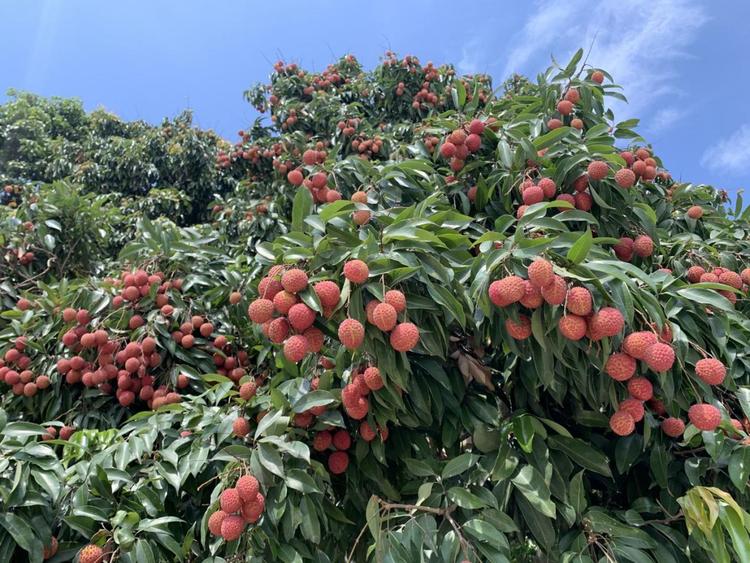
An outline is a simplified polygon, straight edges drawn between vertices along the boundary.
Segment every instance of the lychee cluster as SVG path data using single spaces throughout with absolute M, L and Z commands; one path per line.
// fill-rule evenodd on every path
M 658 172 L 658 163 L 652 156 L 651 151 L 647 148 L 641 147 L 631 151 L 622 151 L 619 156 L 625 161 L 625 167 L 618 170 L 615 176 L 615 181 L 621 188 L 628 189 L 634 186 L 639 179 L 650 181 L 656 179 Z M 661 174 L 666 175 L 666 173 Z
M 40 390 L 47 389 L 50 385 L 50 379 L 47 375 L 36 374 L 30 369 L 32 361 L 31 357 L 26 354 L 27 346 L 27 337 L 18 335 L 13 342 L 13 346 L 5 351 L 0 361 L 0 383 L 4 383 L 10 386 L 14 395 L 32 397 Z
M 233 541 L 239 539 L 248 524 L 255 524 L 260 520 L 265 508 L 265 496 L 261 493 L 258 480 L 252 474 L 245 474 L 238 479 L 234 488 L 226 488 L 219 497 L 220 509 L 214 512 L 209 516 L 207 526 L 211 534 L 218 537 L 222 537 L 225 541 Z
M 398 316 L 404 314 L 407 308 L 407 301 L 405 296 L 400 290 L 389 290 L 385 292 L 383 302 L 373 299 L 366 304 L 366 314 L 368 323 L 374 325 L 382 331 L 390 334 L 390 343 L 393 349 L 399 352 L 407 352 L 415 348 L 419 341 L 420 336 L 418 327 L 412 322 L 398 322 Z
M 577 88 L 571 87 L 565 93 L 562 99 L 557 102 L 556 108 L 558 116 L 552 117 L 548 120 L 547 125 L 550 131 L 561 127 L 568 121 L 569 126 L 579 130 L 583 129 L 584 123 L 581 118 L 575 116 L 575 107 L 579 102 L 581 97 Z
M 450 159 L 450 167 L 453 172 L 458 172 L 464 167 L 465 162 L 469 155 L 476 152 L 481 148 L 482 140 L 482 136 L 486 123 L 478 119 L 474 119 L 466 126 L 457 129 L 450 133 L 440 147 L 440 153 L 443 158 Z
M 706 269 L 699 265 L 695 265 L 688 268 L 686 275 L 687 279 L 692 283 L 720 283 L 742 291 L 746 293 L 750 290 L 750 268 L 746 268 L 739 273 L 733 271 L 723 267 L 718 267 Z M 735 304 L 737 300 L 737 296 L 735 292 L 727 290 L 717 290 L 718 293 L 726 298 L 730 303 Z
M 650 236 L 642 234 L 635 237 L 635 239 L 626 236 L 620 237 L 619 242 L 612 247 L 618 259 L 626 262 L 630 262 L 634 255 L 643 258 L 651 256 L 654 250 L 654 243 Z
M 553 264 L 544 258 L 537 258 L 528 266 L 527 273 L 528 279 L 513 275 L 493 281 L 488 288 L 488 294 L 492 303 L 503 309 L 517 302 L 528 310 L 536 309 L 546 303 L 553 306 L 564 305 L 564 312 L 558 323 L 558 329 L 563 337 L 572 341 L 578 341 L 587 336 L 594 341 L 618 335 L 624 329 L 624 319 L 620 311 L 612 307 L 603 307 L 595 312 L 593 308 L 593 297 L 587 288 L 580 286 L 570 287 L 564 278 L 555 274 Z M 529 317 L 520 313 L 517 320 L 510 318 L 505 321 L 505 328 L 512 338 L 522 340 L 531 336 L 531 323 Z
M 370 408 L 368 397 L 371 391 L 377 391 L 383 388 L 384 384 L 382 377 L 378 368 L 374 366 L 369 366 L 362 371 L 359 368 L 352 370 L 349 382 L 342 390 L 341 398 L 342 404 L 347 415 L 354 420 L 363 420 L 367 415 Z

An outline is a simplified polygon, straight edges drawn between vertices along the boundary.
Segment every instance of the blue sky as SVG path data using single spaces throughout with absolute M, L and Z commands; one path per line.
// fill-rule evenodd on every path
M 489 72 L 498 84 L 513 70 L 533 75 L 547 67 L 552 53 L 561 62 L 580 46 L 594 45 L 589 61 L 610 71 L 625 89 L 630 105 L 616 104 L 616 119 L 641 118 L 640 132 L 652 142 L 674 176 L 686 181 L 714 184 L 733 193 L 750 181 L 750 108 L 746 93 L 750 87 L 748 68 L 750 2 L 731 0 L 540 0 L 535 2 L 391 0 L 356 3 L 321 0 L 258 2 L 227 0 L 220 2 L 133 0 L 117 3 L 88 0 L 0 0 L 0 94 L 10 88 L 82 99 L 88 109 L 103 107 L 127 119 L 143 119 L 155 122 L 191 107 L 200 126 L 211 128 L 230 139 L 254 117 L 251 108 L 241 97 L 247 86 L 266 80 L 272 62 L 280 58 L 317 71 L 341 55 L 352 52 L 370 69 L 386 49 L 419 56 L 423 61 L 454 62 L 462 72 Z

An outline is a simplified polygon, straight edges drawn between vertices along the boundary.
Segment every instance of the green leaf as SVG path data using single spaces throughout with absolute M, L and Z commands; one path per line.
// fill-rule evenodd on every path
M 593 237 L 590 229 L 588 227 L 586 230 L 570 248 L 567 254 L 567 259 L 576 264 L 583 262 L 591 249 L 593 242 Z
M 305 218 L 310 214 L 313 206 L 313 200 L 309 189 L 301 185 L 297 190 L 293 203 L 292 214 L 292 231 L 303 231 Z
M 730 478 L 733 484 L 738 488 L 740 492 L 743 492 L 750 477 L 750 449 L 746 446 L 739 446 L 732 454 L 729 461 L 728 469 Z
M 470 509 L 479 509 L 487 506 L 487 504 L 480 498 L 466 489 L 461 487 L 452 487 L 447 491 L 448 498 L 457 505 L 463 508 Z
M 283 463 L 280 455 L 276 449 L 265 443 L 260 443 L 257 449 L 258 456 L 261 463 L 268 471 L 283 478 L 284 474 Z
M 554 518 L 556 513 L 555 506 L 550 497 L 550 492 L 541 474 L 532 466 L 526 465 L 520 469 L 516 475 L 510 480 L 516 488 L 522 494 L 535 509 L 547 517 Z
M 592 446 L 581 440 L 564 436 L 549 436 L 548 443 L 551 448 L 560 450 L 564 453 L 573 461 L 582 467 L 608 477 L 612 476 L 608 458 Z
M 447 479 L 463 473 L 471 468 L 475 466 L 480 456 L 469 453 L 464 453 L 448 461 L 442 472 L 442 478 Z

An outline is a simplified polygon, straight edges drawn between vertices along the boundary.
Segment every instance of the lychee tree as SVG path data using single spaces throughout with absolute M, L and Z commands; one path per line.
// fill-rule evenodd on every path
M 315 74 L 279 61 L 268 85 L 252 88 L 245 96 L 272 121 L 243 130 L 235 146 L 215 153 L 217 167 L 241 185 L 211 202 L 212 222 L 181 229 L 164 220 L 137 222 L 135 240 L 100 265 L 111 277 L 58 281 L 45 272 L 6 282 L 0 339 L 6 392 L 3 452 L 4 554 L 25 551 L 39 560 L 53 543 L 61 561 L 78 552 L 79 560 L 416 561 L 750 561 L 748 498 L 750 409 L 748 289 L 750 275 L 750 212 L 709 186 L 676 183 L 631 120 L 617 122 L 605 100 L 623 97 L 607 72 L 586 66 L 579 51 L 565 67 L 554 65 L 533 82 L 514 76 L 496 98 L 486 76 L 457 76 L 454 70 L 388 54 L 376 70 L 366 73 L 351 55 Z M 24 507 L 23 473 L 32 475 L 37 511 Z M 28 451 L 36 452 L 57 487 L 38 473 Z M 23 217 L 29 203 L 22 200 L 9 215 Z M 41 375 L 47 386 L 24 396 Z

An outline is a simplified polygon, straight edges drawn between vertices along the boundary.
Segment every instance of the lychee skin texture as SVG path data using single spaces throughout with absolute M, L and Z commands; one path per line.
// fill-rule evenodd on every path
M 250 303 L 248 310 L 248 316 L 255 324 L 262 324 L 270 320 L 273 316 L 275 308 L 273 301 L 269 299 L 261 298 L 262 299 L 257 299 Z
M 342 451 L 338 451 L 333 453 L 329 456 L 328 462 L 328 466 L 331 473 L 336 475 L 344 473 L 348 467 L 349 463 L 349 457 L 347 453 Z
M 377 435 L 376 431 L 372 429 L 368 422 L 364 421 L 360 424 L 359 431 L 360 435 L 364 441 L 369 442 L 375 439 Z
M 684 432 L 685 428 L 685 424 L 680 418 L 669 417 L 662 421 L 661 426 L 662 430 L 664 434 L 670 437 L 675 438 L 680 437 Z
M 295 294 L 305 289 L 308 284 L 308 275 L 303 271 L 297 268 L 286 271 L 282 276 L 281 283 L 285 290 Z
M 510 318 L 505 320 L 505 328 L 511 337 L 516 340 L 523 340 L 531 336 L 532 331 L 530 319 L 524 315 L 519 315 L 519 321 L 517 322 Z
M 102 548 L 98 546 L 93 544 L 89 544 L 80 550 L 78 557 L 79 563 L 101 563 L 103 559 L 103 552 Z
M 622 188 L 626 189 L 630 188 L 634 185 L 636 181 L 636 177 L 635 173 L 631 170 L 627 168 L 622 168 L 615 173 L 615 182 Z
M 522 196 L 523 203 L 526 205 L 531 205 L 542 202 L 544 199 L 544 193 L 542 189 L 538 186 L 531 186 L 524 190 Z
M 590 180 L 598 181 L 606 178 L 609 172 L 609 167 L 607 163 L 603 161 L 593 161 L 588 165 L 587 172 Z
M 227 515 L 223 510 L 217 510 L 209 516 L 207 525 L 210 533 L 215 536 L 221 536 L 221 525 L 223 521 Z
M 353 283 L 360 284 L 366 282 L 369 276 L 369 269 L 366 263 L 360 260 L 351 260 L 346 262 L 343 269 L 344 276 Z
M 288 320 L 284 317 L 281 317 L 271 320 L 268 329 L 268 336 L 271 341 L 278 344 L 283 342 L 287 338 L 290 327 Z
M 334 307 L 338 304 L 340 297 L 340 290 L 338 286 L 335 282 L 328 280 L 315 283 L 314 290 L 318 297 L 322 306 L 325 308 L 330 308 Z
M 295 335 L 290 337 L 285 341 L 283 349 L 284 356 L 291 362 L 297 363 L 303 359 L 309 350 L 309 343 L 305 337 L 301 335 Z
M 334 447 L 338 450 L 348 450 L 351 445 L 351 437 L 347 431 L 343 430 L 337 430 L 333 435 L 332 442 Z
M 741 276 L 735 272 L 726 270 L 719 275 L 719 283 L 725 284 L 736 289 L 741 289 L 743 284 Z
M 649 380 L 643 377 L 637 377 L 629 380 L 627 387 L 630 394 L 633 398 L 643 401 L 649 401 L 653 396 L 653 386 Z
M 296 295 L 285 290 L 283 290 L 275 295 L 272 301 L 276 309 L 280 314 L 285 315 L 289 312 L 289 310 L 293 305 L 297 303 L 297 299 Z
M 548 261 L 542 258 L 538 258 L 531 263 L 528 268 L 527 273 L 529 281 L 537 288 L 541 289 L 551 284 L 554 279 L 553 265 Z
M 634 358 L 625 353 L 618 352 L 611 355 L 608 359 L 605 365 L 605 372 L 613 379 L 617 381 L 625 381 L 631 378 L 634 374 L 636 370 L 636 362 Z
M 320 452 L 327 450 L 331 446 L 332 442 L 332 437 L 330 432 L 327 431 L 317 432 L 313 441 L 313 450 Z
M 604 337 L 612 337 L 620 333 L 624 327 L 624 319 L 621 313 L 618 309 L 611 307 L 604 307 L 594 314 L 591 318 L 590 323 L 592 339 L 598 340 Z
M 633 398 L 629 398 L 622 401 L 619 405 L 619 410 L 628 412 L 632 417 L 635 422 L 642 420 L 645 414 L 645 410 L 642 401 Z
M 308 348 L 310 352 L 314 353 L 318 353 L 323 348 L 324 342 L 325 337 L 322 331 L 315 327 L 307 328 L 303 333 L 303 335 L 306 339 L 308 343 Z
M 360 347 L 363 342 L 365 334 L 365 330 L 362 324 L 355 319 L 349 319 L 344 320 L 340 325 L 338 329 L 338 338 L 347 350 L 354 350 Z
M 566 307 L 569 312 L 579 316 L 588 316 L 592 311 L 592 296 L 589 290 L 583 287 L 574 287 L 568 290 L 566 300 Z
M 240 515 L 230 514 L 223 519 L 221 526 L 221 536 L 226 541 L 233 541 L 239 539 L 245 528 L 246 524 L 244 520 Z
M 580 99 L 580 95 L 579 91 L 575 88 L 569 88 L 565 94 L 564 99 L 569 101 L 574 104 L 577 104 Z
M 398 314 L 406 310 L 407 303 L 406 298 L 402 292 L 398 290 L 390 290 L 385 293 L 384 298 L 384 302 L 389 304 L 395 309 Z
M 238 492 L 240 497 L 243 502 L 252 502 L 256 497 L 260 490 L 258 481 L 253 475 L 243 475 L 238 480 L 235 487 Z
M 632 259 L 633 251 L 633 240 L 628 237 L 620 237 L 619 242 L 612 247 L 618 259 L 629 263 Z
M 535 309 L 541 306 L 545 302 L 539 289 L 533 286 L 528 280 L 524 280 L 525 294 L 523 298 L 519 301 L 521 305 L 529 309 Z
M 704 403 L 700 403 L 691 406 L 688 411 L 688 417 L 691 423 L 697 428 L 702 431 L 713 431 L 717 428 L 721 421 L 721 412 L 719 409 L 712 405 Z
M 522 299 L 526 292 L 523 279 L 514 275 L 512 275 L 495 281 L 490 284 L 488 291 L 489 296 L 492 303 L 499 307 L 505 307 Z
M 663 343 L 655 343 L 648 348 L 644 360 L 651 369 L 656 372 L 665 372 L 671 369 L 674 363 L 675 357 L 675 353 L 670 345 Z
M 592 73 L 590 77 L 592 81 L 598 84 L 602 84 L 604 80 L 604 76 L 603 72 L 597 70 Z
M 657 342 L 657 338 L 655 334 L 649 331 L 638 331 L 627 335 L 623 341 L 623 351 L 636 359 L 641 360 L 645 359 L 648 348 Z
M 370 390 L 375 391 L 379 390 L 383 388 L 384 384 L 383 380 L 378 368 L 373 366 L 366 369 L 363 375 L 365 382 L 367 386 Z
M 700 219 L 703 215 L 703 210 L 701 206 L 695 205 L 689 208 L 687 212 L 687 216 L 692 219 L 696 220 Z
M 299 332 L 303 331 L 309 328 L 315 322 L 316 313 L 304 303 L 295 303 L 289 310 L 288 318 L 289 322 L 294 329 Z
M 620 436 L 626 436 L 632 434 L 635 429 L 635 422 L 632 416 L 627 411 L 616 411 L 609 420 L 609 425 L 614 433 Z
M 541 288 L 541 293 L 544 300 L 549 304 L 554 306 L 563 304 L 567 294 L 567 282 L 560 276 L 554 275 L 551 283 L 545 287 Z
M 718 360 L 714 358 L 705 358 L 696 362 L 695 369 L 696 375 L 703 381 L 709 385 L 720 385 L 723 381 L 726 375 L 726 367 Z
M 573 110 L 573 103 L 566 99 L 558 102 L 557 107 L 558 112 L 562 115 L 570 115 Z
M 587 325 L 586 320 L 582 317 L 570 314 L 561 317 L 558 323 L 558 328 L 565 339 L 576 341 L 581 340 L 586 335 Z
M 232 427 L 234 435 L 238 437 L 244 437 L 248 434 L 250 430 L 248 421 L 244 418 L 240 417 L 234 420 Z
M 692 266 L 687 270 L 686 275 L 688 279 L 691 283 L 698 283 L 703 275 L 707 273 L 704 268 L 700 266 Z
M 387 303 L 381 303 L 375 307 L 372 314 L 373 324 L 383 331 L 388 332 L 394 328 L 397 322 L 397 313 L 395 308 L 391 305 Z
M 557 187 L 554 181 L 550 178 L 541 178 L 538 183 L 538 185 L 542 190 L 544 194 L 545 198 L 549 199 L 553 198 L 556 192 Z
M 390 338 L 391 345 L 396 351 L 405 352 L 412 350 L 417 344 L 419 340 L 419 329 L 415 324 L 408 322 L 397 324 L 391 333 Z
M 633 251 L 637 256 L 642 257 L 647 257 L 652 255 L 654 249 L 653 240 L 647 235 L 639 235 L 634 241 L 633 247 Z
M 242 500 L 238 491 L 236 488 L 228 488 L 223 491 L 220 496 L 220 505 L 222 510 L 227 513 L 231 513 L 238 512 L 241 508 Z

